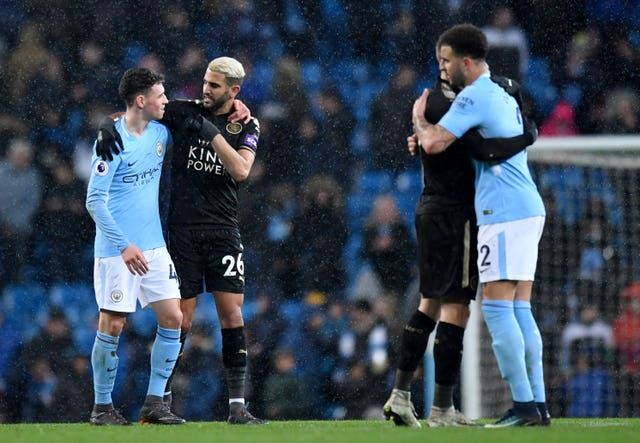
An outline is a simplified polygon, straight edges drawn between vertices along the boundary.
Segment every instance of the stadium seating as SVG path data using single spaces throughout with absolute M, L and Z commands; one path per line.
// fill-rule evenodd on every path
M 36 335 L 46 320 L 49 309 L 49 302 L 47 293 L 44 287 L 38 284 L 11 284 L 5 287 L 2 296 L 2 303 L 7 323 L 11 324 L 20 334 L 24 342 L 28 341 Z

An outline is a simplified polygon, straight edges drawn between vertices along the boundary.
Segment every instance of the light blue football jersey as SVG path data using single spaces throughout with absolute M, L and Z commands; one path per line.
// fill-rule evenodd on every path
M 94 153 L 92 159 L 92 169 L 87 192 L 87 208 L 96 224 L 95 257 L 108 257 L 119 256 L 122 250 L 132 243 L 143 251 L 165 246 L 159 211 L 159 187 L 163 161 L 168 147 L 172 142 L 171 135 L 166 127 L 154 121 L 149 123 L 143 135 L 139 137 L 130 134 L 122 118 L 116 122 L 116 127 L 122 138 L 125 148 L 121 155 L 114 155 L 113 161 L 104 161 Z
M 527 152 L 524 150 L 503 162 L 481 162 L 473 160 L 475 171 L 475 209 L 479 225 L 492 224 L 546 215 L 542 199 L 532 178 L 527 162 Z M 437 123 L 459 138 L 470 129 L 475 128 L 486 138 L 518 136 L 523 133 L 523 119 L 517 101 L 491 79 L 489 71 L 463 89 L 457 96 L 450 109 Z

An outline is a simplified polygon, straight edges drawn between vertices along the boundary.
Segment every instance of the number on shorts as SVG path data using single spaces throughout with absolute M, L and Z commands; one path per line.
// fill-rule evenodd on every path
M 242 253 L 239 253 L 237 259 L 230 255 L 227 255 L 222 258 L 222 263 L 227 266 L 227 268 L 224 274 L 225 277 L 235 277 L 237 274 L 244 275 L 244 263 L 242 259 Z
M 490 266 L 491 262 L 487 260 L 490 252 L 490 249 L 488 245 L 481 245 L 480 250 L 481 254 L 484 254 L 481 261 L 481 267 Z
M 169 279 L 178 279 L 177 273 L 175 271 L 172 264 L 170 264 L 169 267 Z

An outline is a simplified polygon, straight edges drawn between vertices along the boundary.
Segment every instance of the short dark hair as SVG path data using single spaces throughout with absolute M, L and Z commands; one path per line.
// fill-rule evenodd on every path
M 164 82 L 164 76 L 147 68 L 135 67 L 127 70 L 123 75 L 120 81 L 118 90 L 120 98 L 124 101 L 127 106 L 131 106 L 134 102 L 136 96 L 140 94 L 146 94 L 148 90 L 156 84 Z
M 453 26 L 440 35 L 437 44 L 438 48 L 444 45 L 451 47 L 453 52 L 458 56 L 469 57 L 473 59 L 482 60 L 486 59 L 489 49 L 487 38 L 483 31 L 479 28 L 471 24 L 466 23 Z

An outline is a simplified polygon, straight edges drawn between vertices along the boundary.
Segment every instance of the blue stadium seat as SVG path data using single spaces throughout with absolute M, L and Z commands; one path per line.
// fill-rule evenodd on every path
M 308 97 L 312 97 L 320 91 L 323 85 L 323 71 L 319 62 L 306 60 L 301 62 L 301 74 L 303 86 Z
M 65 314 L 71 326 L 73 339 L 83 354 L 88 355 L 90 354 L 93 344 L 97 326 L 98 310 L 93 287 L 89 284 L 77 283 L 79 284 L 57 284 L 51 287 L 49 291 L 49 295 L 50 305 L 61 308 Z
M 11 324 L 20 334 L 23 339 L 27 341 L 34 337 L 39 331 L 46 320 L 49 310 L 49 302 L 46 291 L 43 286 L 36 284 L 11 284 L 5 287 L 2 296 L 2 303 L 7 323 Z
M 393 184 L 393 179 L 392 175 L 389 171 L 381 170 L 364 170 L 359 173 L 356 179 L 357 192 L 361 194 L 377 194 L 389 192 L 392 190 Z

